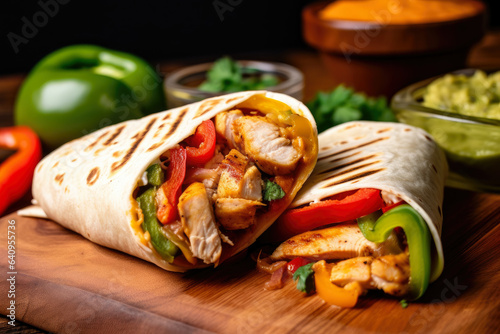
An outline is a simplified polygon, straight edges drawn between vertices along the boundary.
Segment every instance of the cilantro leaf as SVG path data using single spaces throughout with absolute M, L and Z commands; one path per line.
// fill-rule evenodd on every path
M 244 68 L 231 58 L 226 56 L 215 61 L 211 68 L 207 71 L 206 80 L 199 85 L 198 88 L 203 91 L 218 93 L 219 92 L 232 92 L 250 90 L 265 89 L 269 87 L 276 86 L 279 82 L 278 77 L 271 73 L 266 73 L 254 68 Z
M 402 308 L 407 308 L 409 304 L 407 301 L 408 300 L 403 299 L 401 301 L 400 299 L 400 304 Z
M 310 263 L 305 265 L 298 268 L 295 272 L 293 276 L 293 280 L 297 282 L 297 289 L 305 293 L 309 293 L 315 290 L 314 276 L 314 271 L 312 267 L 314 263 Z
M 377 121 L 396 122 L 397 120 L 389 107 L 385 97 L 374 98 L 365 96 L 365 94 L 358 92 L 351 88 L 340 85 L 329 92 L 318 92 L 313 100 L 307 103 L 308 108 L 310 109 L 317 123 L 318 131 L 321 132 L 333 126 L 343 123 L 356 120 L 368 120 Z
M 265 201 L 270 201 L 280 199 L 284 197 L 286 195 L 282 188 L 277 184 L 269 180 L 266 180 L 263 197 Z

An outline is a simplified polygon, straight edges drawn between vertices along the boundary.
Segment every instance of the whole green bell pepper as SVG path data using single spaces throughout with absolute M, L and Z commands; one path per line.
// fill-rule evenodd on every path
M 395 227 L 401 227 L 405 233 L 409 249 L 410 275 L 409 285 L 410 289 L 409 296 L 410 301 L 420 298 L 426 290 L 429 283 L 431 268 L 431 257 L 430 253 L 431 245 L 431 237 L 430 232 L 426 223 L 417 211 L 407 204 L 403 204 L 394 208 L 381 215 L 377 212 L 357 219 L 359 227 L 365 238 L 376 243 L 381 243 L 387 239 Z
M 16 124 L 29 126 L 39 135 L 44 145 L 52 149 L 68 141 L 94 131 L 105 126 L 126 120 L 136 118 L 165 109 L 165 97 L 159 76 L 150 65 L 140 58 L 133 55 L 92 45 L 73 45 L 58 50 L 46 56 L 34 67 L 23 83 L 17 98 L 15 109 L 15 120 Z

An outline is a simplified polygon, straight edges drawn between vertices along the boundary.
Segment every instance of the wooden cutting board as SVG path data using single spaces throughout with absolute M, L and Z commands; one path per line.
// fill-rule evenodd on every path
M 447 189 L 445 195 L 443 241 L 446 261 L 444 274 L 432 284 L 423 298 L 403 309 L 398 300 L 374 292 L 363 298 L 354 309 L 344 309 L 324 304 L 318 296 L 303 296 L 290 281 L 283 290 L 267 291 L 262 288 L 270 276 L 257 271 L 249 254 L 259 245 L 217 269 L 205 269 L 182 274 L 166 272 L 154 265 L 122 253 L 99 246 L 49 220 L 26 218 L 13 214 L 0 218 L 1 269 L 0 298 L 1 313 L 6 314 L 10 299 L 6 298 L 9 288 L 7 254 L 8 221 L 15 221 L 16 256 L 15 273 L 15 291 L 16 319 L 47 331 L 66 333 L 88 333 L 105 332 L 122 333 L 191 332 L 244 333 L 331 333 L 335 332 L 424 333 L 492 333 L 500 327 L 500 226 L 500 195 L 484 194 Z

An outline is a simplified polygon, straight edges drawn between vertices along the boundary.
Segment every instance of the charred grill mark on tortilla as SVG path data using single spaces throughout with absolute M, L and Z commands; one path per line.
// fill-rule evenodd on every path
M 366 161 L 373 158 L 377 157 L 379 154 L 373 154 L 368 156 L 362 157 L 356 160 L 350 161 L 347 163 L 341 165 L 337 165 L 327 169 L 318 173 L 318 175 L 326 174 L 337 170 L 357 164 L 357 163 Z M 333 161 L 331 162 L 334 162 L 343 159 L 337 159 Z M 368 165 L 370 165 L 376 162 L 373 162 Z M 362 166 L 358 167 L 354 167 L 357 168 L 361 168 Z M 367 164 L 363 165 L 364 166 Z
M 203 102 L 194 118 L 197 118 L 203 115 L 209 111 L 216 105 L 220 103 L 221 99 L 210 99 Z
M 111 166 L 111 172 L 115 172 L 119 169 L 125 165 L 137 148 L 142 141 L 149 132 L 153 125 L 157 119 L 158 118 L 154 118 L 150 120 L 150 121 L 147 125 L 143 131 L 138 133 L 131 138 L 135 139 L 135 141 L 129 149 L 124 156 L 121 161 L 114 162 Z
M 158 137 L 161 133 L 163 128 L 165 125 L 165 123 L 161 123 L 158 127 L 156 132 L 155 133 L 153 137 L 154 138 Z
M 58 184 L 59 182 L 59 185 L 61 185 L 64 179 L 64 177 L 65 173 L 61 173 L 63 174 L 57 174 L 54 179 Z
M 161 144 L 162 143 L 158 142 L 154 144 L 150 147 L 149 147 L 147 151 L 148 151 L 148 152 L 153 150 L 161 146 Z
M 349 158 L 351 157 L 359 154 L 363 152 L 359 151 L 352 153 L 352 154 L 341 157 L 331 160 L 327 161 L 328 163 L 328 164 L 340 161 L 344 159 Z M 321 160 L 327 159 L 335 156 L 331 155 L 326 155 L 328 156 L 323 156 L 319 158 L 318 157 L 318 162 Z
M 326 184 L 322 186 L 322 188 L 326 188 L 331 186 L 340 184 L 360 179 L 366 177 L 370 176 L 379 172 L 385 170 L 385 168 L 381 168 L 379 169 L 371 170 L 366 172 L 360 173 L 344 179 L 338 181 L 334 181 Z M 329 178 L 334 178 L 337 176 L 335 175 L 331 177 Z
M 118 127 L 114 133 L 103 143 L 103 146 L 108 146 L 112 143 L 114 139 L 118 137 L 125 127 L 125 125 Z
M 360 126 L 360 125 L 356 123 L 348 126 L 347 126 L 343 129 L 344 131 L 352 128 Z
M 437 169 L 433 163 L 432 165 L 431 165 L 435 173 L 438 173 Z
M 381 133 L 382 133 L 392 130 L 392 128 L 384 128 L 386 129 L 381 129 L 376 132 L 380 134 Z
M 100 173 L 100 171 L 99 167 L 96 167 L 92 169 L 87 177 L 87 184 L 91 186 L 92 185 L 96 182 L 99 177 Z
M 171 114 L 172 113 L 168 113 L 161 119 L 164 121 L 168 120 L 170 118 Z
M 240 97 L 235 97 L 228 99 L 224 102 L 227 104 L 228 104 L 236 100 L 241 99 Z
M 349 173 L 354 172 L 361 169 L 374 165 L 378 164 L 382 161 L 379 160 L 377 161 L 375 161 L 364 164 L 347 169 L 343 170 L 328 177 L 323 180 L 326 180 L 338 177 Z
M 87 152 L 93 149 L 100 141 L 102 139 L 108 134 L 108 131 L 106 131 L 100 135 L 96 140 L 87 146 L 84 150 L 86 152 Z
M 59 161 L 58 161 L 51 167 L 53 168 L 57 167 L 59 165 Z
M 350 158 L 361 153 L 363 153 L 359 151 L 357 152 L 353 152 L 355 153 L 351 154 L 338 158 L 330 160 L 325 161 L 325 163 L 328 163 L 328 165 L 333 164 L 333 163 L 341 161 L 345 159 Z M 329 156 L 323 157 L 321 157 L 318 161 L 333 157 L 335 156 L 330 155 Z
M 164 135 L 163 140 L 167 140 L 175 131 L 178 127 L 179 126 L 188 110 L 188 108 L 183 108 L 179 113 L 177 117 L 173 122 L 167 133 Z
M 389 137 L 381 137 L 365 143 L 360 144 L 356 146 L 350 147 L 339 151 L 333 152 L 330 155 L 319 158 L 318 160 L 336 156 L 353 150 L 372 145 L 378 142 L 389 139 Z

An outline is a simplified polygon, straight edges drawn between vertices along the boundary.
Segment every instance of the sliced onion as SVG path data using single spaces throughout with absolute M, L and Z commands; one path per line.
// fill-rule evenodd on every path
M 260 257 L 260 252 L 259 255 L 257 259 L 257 268 L 259 271 L 271 274 L 282 267 L 285 267 L 287 263 L 286 261 L 282 261 L 272 262 L 269 257 L 262 259 Z
M 275 271 L 273 273 L 269 281 L 265 283 L 265 287 L 263 287 L 267 290 L 272 290 L 281 289 L 284 285 L 285 280 L 287 276 L 287 273 L 286 266 L 281 266 Z M 285 261 L 281 261 L 279 262 L 283 262 L 287 263 Z

